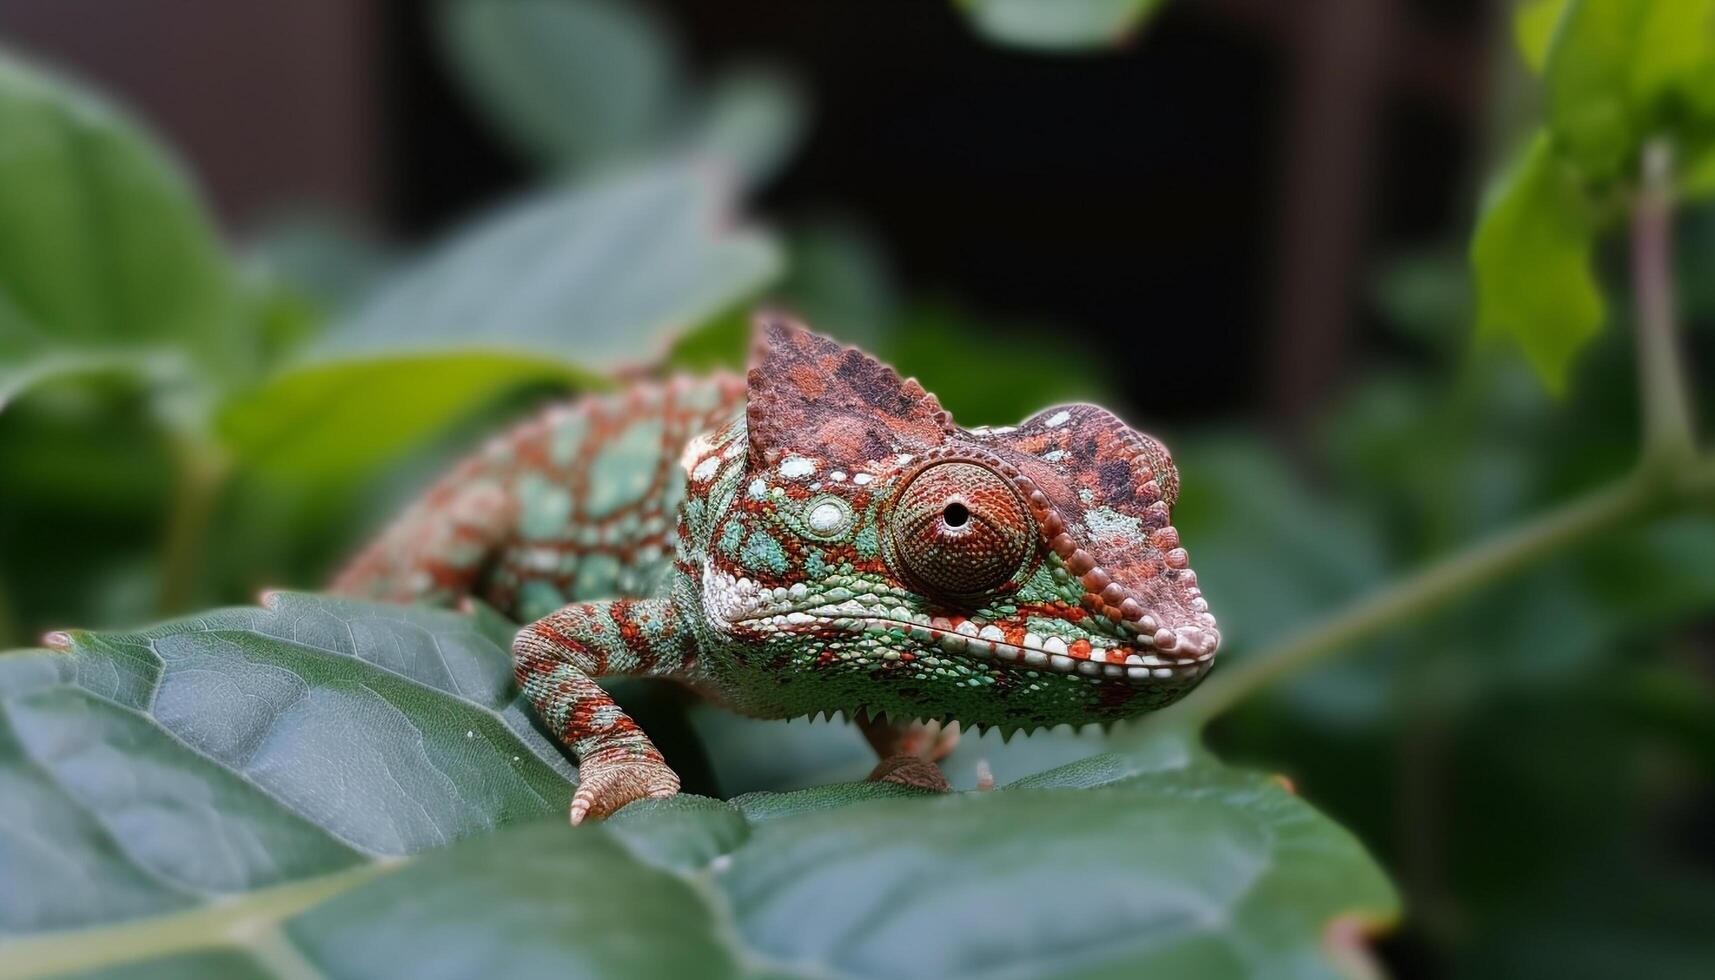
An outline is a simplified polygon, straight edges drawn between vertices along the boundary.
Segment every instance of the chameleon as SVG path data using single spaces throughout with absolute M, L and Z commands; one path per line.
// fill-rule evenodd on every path
M 1212 665 L 1221 637 L 1171 519 L 1180 479 L 1167 447 L 1093 404 L 1047 408 L 1013 426 L 961 428 L 917 380 L 780 314 L 761 314 L 747 373 L 675 378 L 552 406 L 488 443 L 435 483 L 335 578 L 332 592 L 371 599 L 444 604 L 477 597 L 522 623 L 512 648 L 516 678 L 529 703 L 580 762 L 570 821 L 602 817 L 635 800 L 675 794 L 680 780 L 649 738 L 596 681 L 629 675 L 671 679 L 743 715 L 772 719 L 838 712 L 857 719 L 883 758 L 921 737 L 923 723 L 1011 731 L 1112 721 L 1164 706 L 1196 686 Z

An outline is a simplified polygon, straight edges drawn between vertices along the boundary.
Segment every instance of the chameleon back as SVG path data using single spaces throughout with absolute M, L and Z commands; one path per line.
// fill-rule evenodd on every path
M 335 592 L 368 598 L 447 605 L 468 594 L 480 597 L 520 623 L 537 619 L 578 600 L 653 596 L 672 562 L 677 512 L 686 492 L 680 458 L 693 437 L 726 423 L 744 405 L 744 383 L 733 375 L 718 375 L 635 386 L 622 393 L 557 405 L 495 439 L 437 483 L 332 583 Z

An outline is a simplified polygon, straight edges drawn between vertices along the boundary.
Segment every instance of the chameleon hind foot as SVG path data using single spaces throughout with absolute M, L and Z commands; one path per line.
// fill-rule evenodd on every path
M 860 713 L 856 718 L 860 730 L 880 759 L 886 760 L 896 756 L 910 755 L 934 763 L 945 759 L 956 748 L 961 729 L 956 721 L 943 723 L 937 720 L 926 721 L 894 722 L 872 718 Z
M 570 808 L 570 823 L 575 826 L 588 818 L 604 818 L 628 804 L 642 799 L 672 797 L 680 788 L 680 777 L 664 762 L 657 758 L 642 757 L 625 748 L 596 751 L 580 761 L 578 786 Z
M 882 759 L 867 777 L 867 782 L 886 782 L 932 792 L 946 793 L 951 792 L 950 784 L 938 765 L 918 755 L 910 754 L 901 754 Z

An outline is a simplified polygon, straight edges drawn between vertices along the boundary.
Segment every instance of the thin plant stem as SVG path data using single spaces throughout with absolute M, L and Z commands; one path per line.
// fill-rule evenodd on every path
M 1144 721 L 1145 730 L 1194 731 L 1259 689 L 1423 615 L 1589 539 L 1640 522 L 1664 510 L 1709 507 L 1715 494 L 1715 454 L 1698 457 L 1689 394 L 1677 337 L 1671 243 L 1673 197 L 1671 144 L 1656 139 L 1645 146 L 1631 220 L 1632 264 L 1638 316 L 1639 383 L 1644 429 L 1641 462 L 1630 476 L 1520 526 L 1439 561 L 1218 674 L 1182 702 Z
M 1650 513 L 1665 495 L 1657 481 L 1634 477 L 1617 482 L 1521 526 L 1440 561 L 1261 652 L 1227 671 L 1218 673 L 1179 704 L 1156 715 L 1144 724 L 1173 728 L 1199 728 L 1248 695 L 1391 628 L 1407 623 L 1597 534 L 1636 521 Z
M 1652 466 L 1663 461 L 1682 461 L 1695 451 L 1691 404 L 1680 360 L 1672 261 L 1673 179 L 1673 156 L 1671 143 L 1658 139 L 1646 144 L 1642 153 L 1640 180 L 1631 215 L 1631 258 L 1636 312 L 1640 394 L 1643 417 L 1643 455 Z

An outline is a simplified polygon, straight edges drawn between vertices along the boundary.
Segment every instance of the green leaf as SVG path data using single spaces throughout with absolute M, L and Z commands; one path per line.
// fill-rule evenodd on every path
M 211 364 L 225 364 L 241 352 L 241 339 L 232 333 L 233 287 L 220 245 L 201 204 L 174 161 L 129 118 L 86 90 L 35 68 L 0 50 L 0 309 L 0 351 L 10 359 L 33 336 L 34 354 L 165 347 L 188 352 Z M 18 387 L 18 371 L 0 372 L 1 384 Z
M 1557 149 L 1579 164 L 1591 179 L 1608 179 L 1618 176 L 1642 139 L 1644 121 L 1632 97 L 1631 81 L 1643 6 L 1632 0 L 1572 0 L 1555 31 L 1543 73 L 1546 97 L 1546 119 Z
M 989 974 L 1002 966 L 1033 976 L 1223 976 L 1330 974 L 1321 938 L 1331 921 L 1351 915 L 1376 925 L 1397 914 L 1391 888 L 1357 843 L 1267 777 L 1208 766 L 1130 776 L 1090 789 L 1010 789 L 990 793 L 881 799 L 756 822 L 748 841 L 715 877 L 746 945 L 767 961 L 798 966 L 819 975 L 957 977 Z M 1015 914 L 1020 907 L 1059 909 L 1060 914 Z
M 480 221 L 386 283 L 356 314 L 331 326 L 308 355 L 315 362 L 435 352 L 470 351 L 552 360 L 593 373 L 646 364 L 662 355 L 673 336 L 754 294 L 778 274 L 782 260 L 771 237 L 734 223 L 728 190 L 707 174 L 684 168 L 660 168 L 531 197 Z
M 1681 95 L 1705 113 L 1715 111 L 1715 93 L 1709 90 L 1715 82 L 1715 0 L 1674 0 L 1649 4 L 1639 27 L 1631 78 L 1632 97 L 1637 104 L 1647 107 Z
M 1535 65 L 1541 51 L 1548 126 L 1560 151 L 1578 164 L 1592 180 L 1607 180 L 1623 175 L 1644 138 L 1682 130 L 1687 122 L 1707 122 L 1715 113 L 1715 0 L 1676 0 L 1670 3 L 1640 3 L 1635 0 L 1570 0 L 1563 4 L 1539 4 L 1520 13 L 1519 29 L 1526 56 Z M 1564 7 L 1546 36 L 1542 31 L 1549 6 Z
M 727 199 L 710 180 L 680 169 L 659 169 L 578 189 L 559 190 L 517 204 L 442 245 L 437 252 L 396 274 L 353 314 L 327 327 L 293 368 L 228 403 L 219 416 L 219 432 L 239 458 L 271 474 L 316 482 L 335 482 L 367 472 L 515 392 L 535 386 L 587 389 L 606 385 L 606 373 L 658 361 L 678 334 L 752 295 L 779 272 L 781 258 L 771 237 L 730 224 Z
M 589 389 L 607 384 L 603 379 L 568 367 L 558 362 L 515 355 L 445 354 L 334 362 L 291 371 L 226 406 L 218 420 L 220 436 L 241 460 L 272 476 L 330 485 L 374 470 L 468 417 L 474 411 L 530 384 Z
M 996 43 L 1030 49 L 1063 52 L 1076 52 L 1115 46 L 1125 40 L 1163 4 L 1163 0 L 957 0 L 980 34 Z
M 1473 240 L 1471 259 L 1477 282 L 1478 328 L 1480 335 L 1506 335 L 1518 343 L 1546 385 L 1556 392 L 1564 390 L 1567 368 L 1575 354 L 1595 335 L 1604 318 L 1603 300 L 1592 270 L 1597 225 L 1575 179 L 1556 155 L 1548 135 L 1539 132 L 1519 162 L 1487 198 Z
M 209 906 L 237 893 L 275 887 L 427 848 L 526 818 L 561 813 L 569 804 L 572 769 L 557 748 L 536 732 L 514 694 L 510 657 L 462 617 L 443 612 L 366 605 L 308 596 L 279 595 L 269 609 L 229 609 L 128 634 L 71 634 L 66 652 L 21 652 L 0 659 L 0 880 L 33 882 L 34 888 L 0 890 L 0 935 L 63 929 Z
M 130 634 L 71 634 L 65 649 L 0 655 L 0 879 L 33 886 L 0 890 L 0 963 L 13 973 L 98 970 L 109 976 L 294 975 L 308 967 L 329 975 L 663 975 L 979 975 L 1002 963 L 1048 976 L 1190 970 L 1203 977 L 1331 973 L 1325 938 L 1336 919 L 1378 925 L 1398 914 L 1393 890 L 1357 842 L 1269 777 L 1222 768 L 1199 750 L 1109 752 L 989 793 L 937 795 L 878 782 L 748 795 L 730 804 L 691 796 L 633 804 L 602 825 L 565 826 L 571 769 L 518 704 L 497 618 L 281 594 L 265 609 L 224 610 Z M 1009 916 L 998 931 L 992 900 L 1025 898 L 1046 908 L 1101 908 L 1100 916 Z
M 688 797 L 634 804 L 604 824 L 569 829 L 558 818 L 511 828 L 399 863 L 335 872 L 182 913 L 82 932 L 43 935 L 0 948 L 0 956 L 26 970 L 237 970 L 270 977 L 307 965 L 328 975 L 873 976 L 987 976 L 999 969 L 1042 975 L 1334 976 L 1327 935 L 1336 920 L 1379 926 L 1398 914 L 1393 890 L 1359 844 L 1269 777 L 1200 765 L 1072 781 L 1082 787 L 936 796 L 887 784 L 860 784 L 749 798 L 737 806 Z M 1100 910 L 1100 915 L 1019 915 L 1018 906 Z
M 600 0 L 450 0 L 440 5 L 440 39 L 458 78 L 476 102 L 507 136 L 542 162 L 555 168 L 604 162 L 649 151 L 668 135 L 683 96 L 677 69 L 677 56 L 660 25 L 639 5 Z
M 1525 0 L 1516 9 L 1513 20 L 1515 40 L 1531 70 L 1540 74 L 1545 66 L 1554 32 L 1570 0 Z
M 707 159 L 732 169 L 750 185 L 761 184 L 781 169 L 802 140 L 809 115 L 806 96 L 794 78 L 782 70 L 756 65 L 731 69 L 713 81 L 696 122 L 691 125 L 687 149 L 694 159 Z

